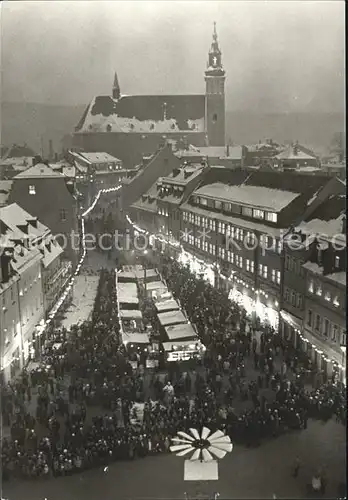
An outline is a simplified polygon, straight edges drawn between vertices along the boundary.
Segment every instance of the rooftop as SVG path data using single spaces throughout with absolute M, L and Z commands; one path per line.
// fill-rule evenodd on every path
M 275 156 L 275 159 L 284 160 L 314 160 L 316 159 L 316 155 L 312 152 L 306 148 L 300 145 L 292 145 L 287 147 L 284 151 Z
M 5 233 L 10 239 L 15 238 L 32 239 L 34 240 L 50 233 L 50 230 L 38 220 L 23 209 L 16 203 L 0 208 L 0 221 L 13 233 L 8 235 Z
M 122 162 L 119 159 L 105 152 L 82 152 L 81 151 L 80 156 L 87 160 L 87 162 L 91 163 L 105 163 L 118 162 Z
M 280 211 L 300 195 L 299 194 L 287 191 L 268 188 L 264 187 L 242 184 L 238 186 L 231 186 L 221 183 L 214 183 L 216 184 L 206 185 L 196 190 L 194 194 L 198 196 L 205 196 L 210 198 L 219 199 L 244 205 L 252 206 L 276 212 Z
M 342 285 L 346 286 L 346 272 L 344 271 L 336 272 L 325 275 L 323 275 L 323 267 L 321 267 L 317 264 L 312 262 L 306 262 L 302 267 L 313 273 L 319 275 L 323 276 L 324 278 L 329 280 L 334 281 L 339 284 Z
M 95 97 L 84 113 L 76 128 L 76 132 L 115 132 L 132 133 L 136 132 L 157 133 L 170 133 L 183 131 L 194 132 L 204 132 L 205 128 L 204 120 L 205 112 L 205 95 L 173 95 L 159 96 L 153 95 L 151 96 L 122 96 L 118 101 L 109 96 L 101 96 Z
M 21 179 L 42 178 L 64 178 L 64 175 L 54 170 L 50 167 L 43 163 L 39 163 L 24 171 L 15 176 L 14 179 Z

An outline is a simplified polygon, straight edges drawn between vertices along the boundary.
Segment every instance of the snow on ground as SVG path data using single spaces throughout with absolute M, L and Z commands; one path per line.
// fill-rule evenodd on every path
M 99 276 L 93 276 L 81 275 L 76 278 L 73 289 L 73 297 L 72 302 L 64 314 L 64 318 L 61 323 L 62 326 L 68 329 L 73 325 L 87 320 L 92 312 L 99 282 Z

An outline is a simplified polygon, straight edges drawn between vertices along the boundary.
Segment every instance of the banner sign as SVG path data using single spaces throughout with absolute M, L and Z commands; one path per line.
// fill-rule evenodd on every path
M 167 362 L 180 361 L 185 361 L 193 358 L 195 354 L 198 354 L 198 351 L 194 350 L 189 350 L 185 351 L 173 351 L 168 354 Z

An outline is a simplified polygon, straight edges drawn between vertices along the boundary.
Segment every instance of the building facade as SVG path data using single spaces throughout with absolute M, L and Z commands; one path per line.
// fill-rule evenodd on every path
M 80 249 L 78 227 L 78 201 L 76 196 L 74 183 L 69 181 L 63 174 L 56 172 L 45 164 L 39 163 L 14 177 L 9 200 L 10 203 L 18 203 L 22 208 L 42 222 L 47 227 L 51 230 L 53 235 L 57 237 L 59 244 L 63 247 L 64 251 L 63 257 L 74 265 L 76 264 Z
M 1 365 L 4 378 L 9 379 L 21 368 L 25 365 L 29 358 L 37 354 L 40 348 L 39 341 L 39 328 L 60 295 L 70 277 L 71 265 L 66 261 L 60 261 L 63 250 L 54 239 L 49 229 L 15 203 L 0 209 L 0 253 L 1 262 L 0 301 L 1 305 L 0 318 Z

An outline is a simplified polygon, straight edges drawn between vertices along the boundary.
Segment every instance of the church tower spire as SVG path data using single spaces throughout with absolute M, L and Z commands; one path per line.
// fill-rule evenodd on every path
M 225 99 L 224 88 L 226 75 L 222 65 L 222 54 L 219 46 L 216 28 L 216 24 L 214 21 L 213 38 L 208 54 L 207 68 L 205 72 L 206 92 L 206 103 L 205 122 L 209 145 L 214 146 L 225 146 Z
M 121 94 L 120 93 L 120 88 L 118 80 L 117 72 L 115 72 L 114 79 L 112 94 L 113 98 L 117 100 L 119 99 Z

